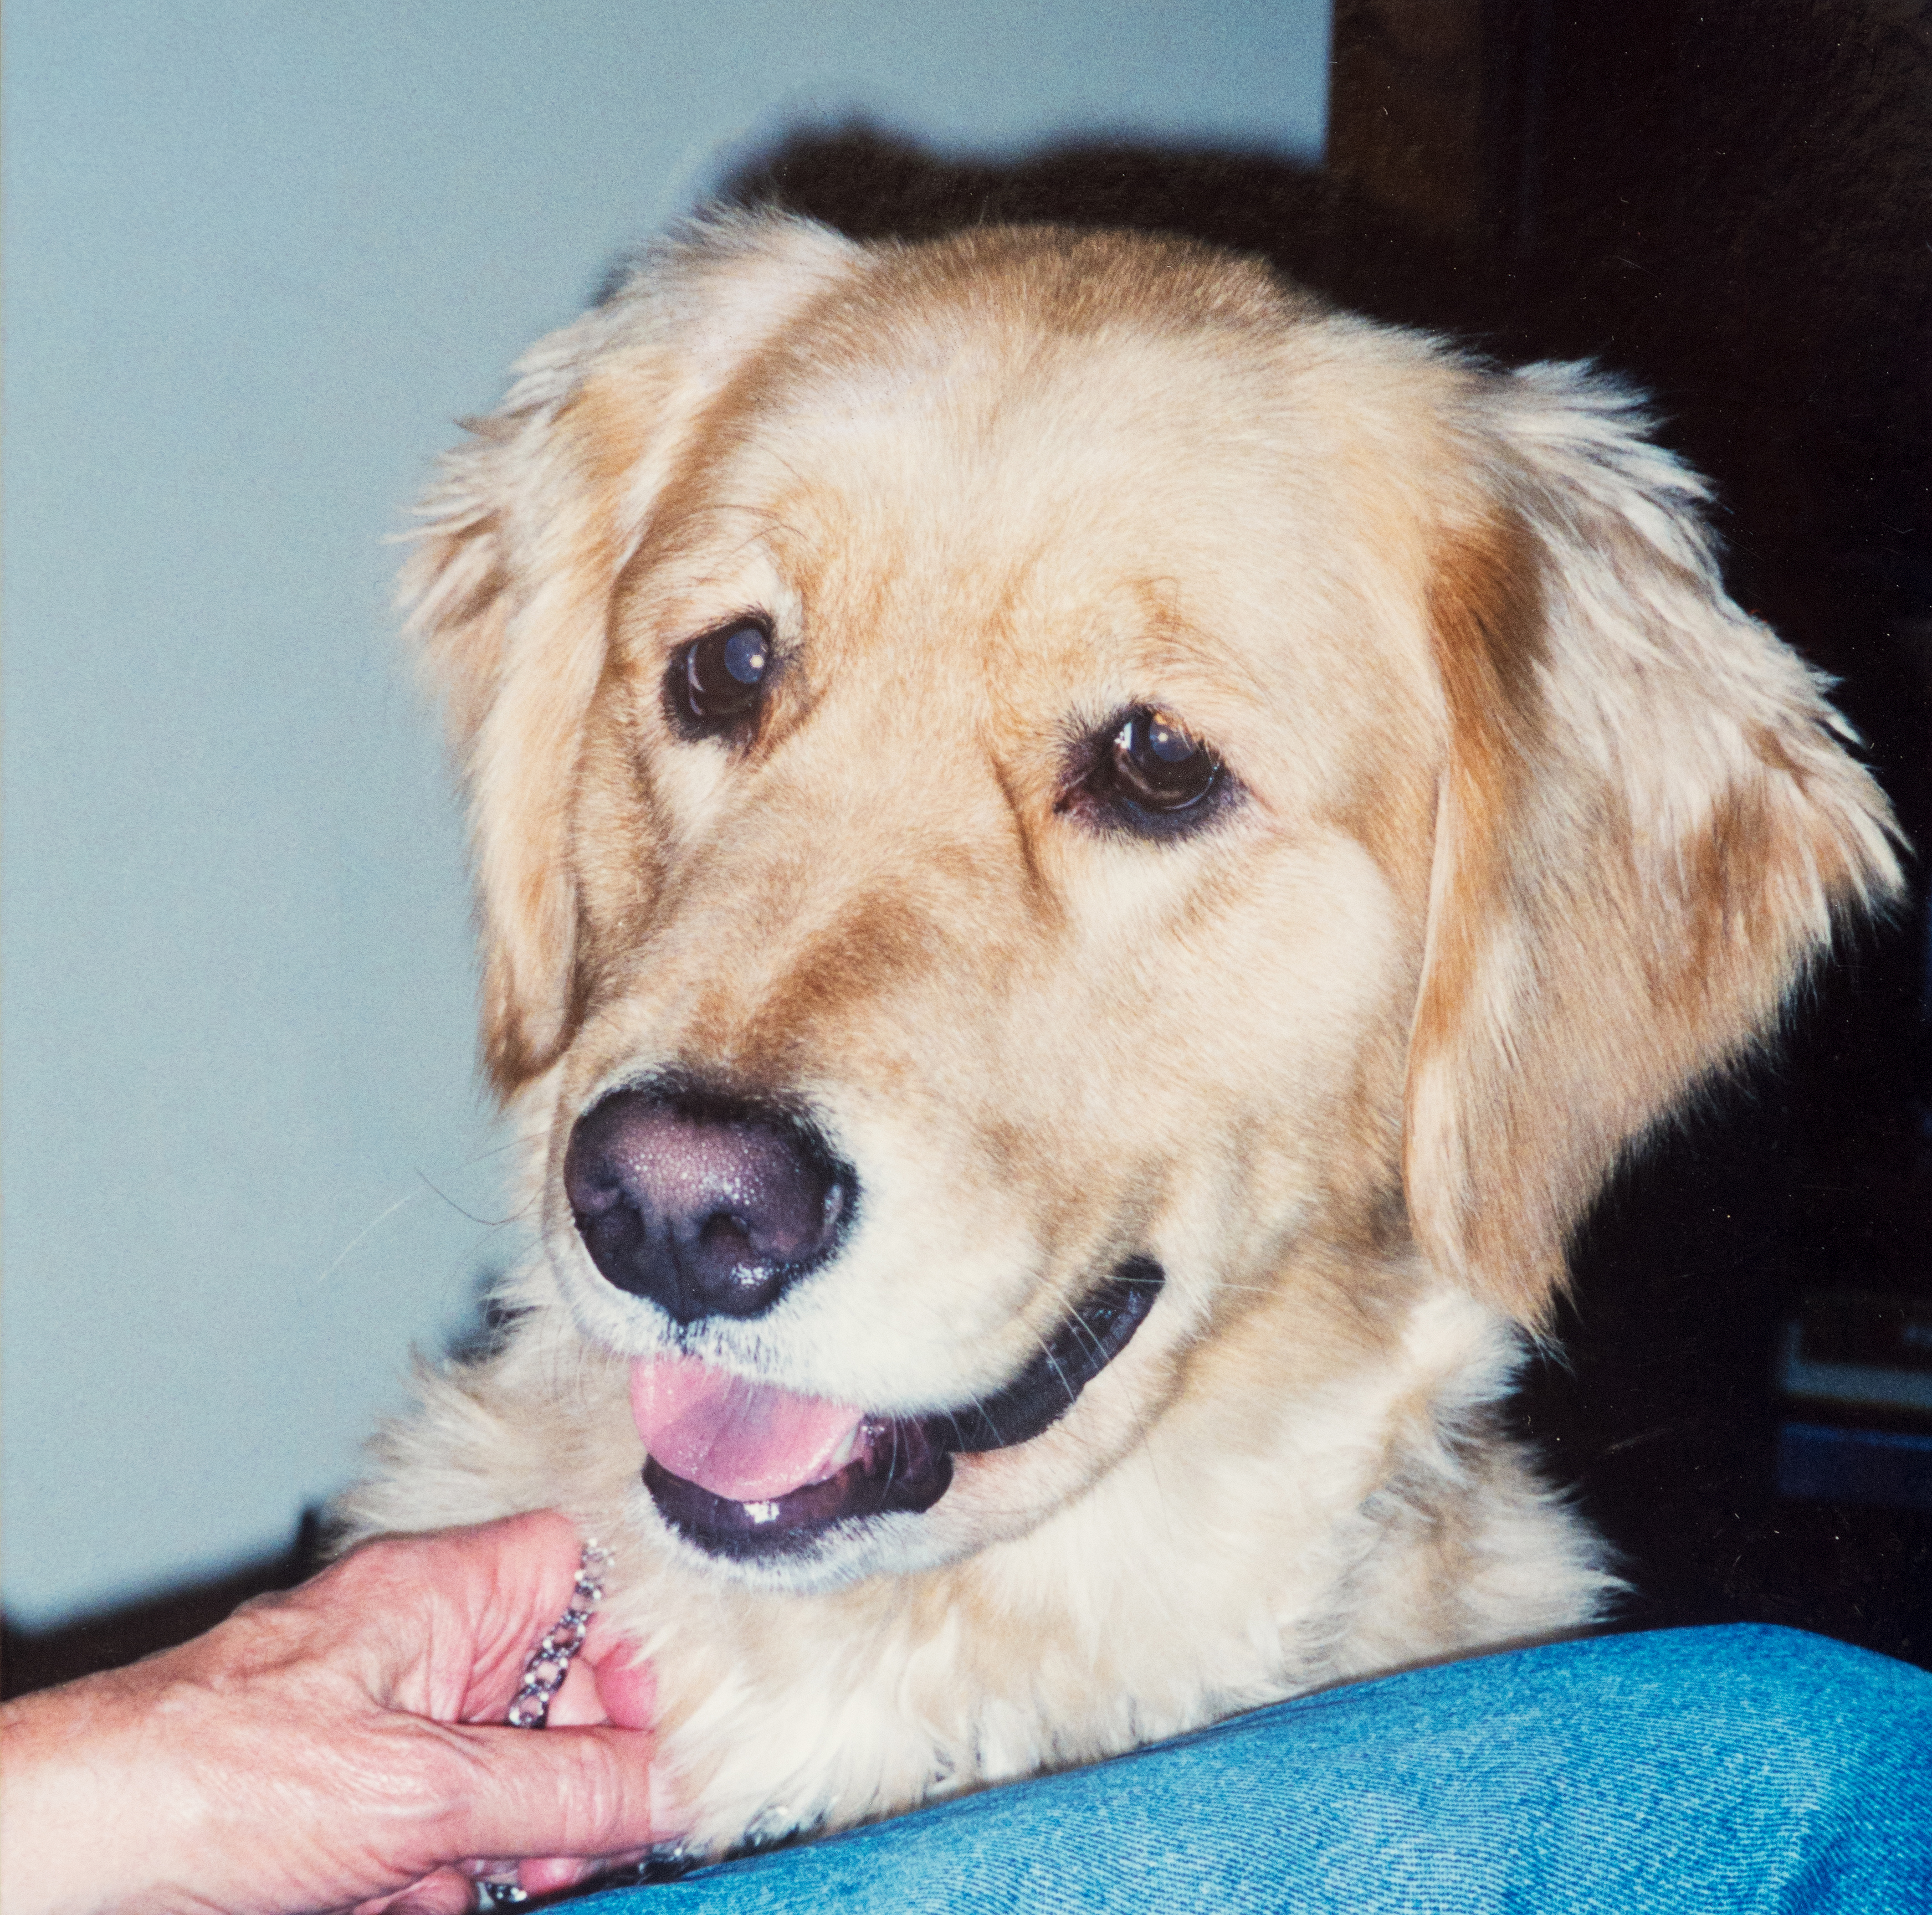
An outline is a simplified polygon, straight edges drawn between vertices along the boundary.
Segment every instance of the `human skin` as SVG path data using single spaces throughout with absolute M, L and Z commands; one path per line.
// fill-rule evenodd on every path
M 135 1907 L 156 1915 L 285 1915 L 312 1910 L 464 1911 L 476 1908 L 477 1875 L 515 1866 L 526 1889 L 562 1887 L 674 1835 L 674 1815 L 652 1768 L 649 1670 L 630 1665 L 622 1643 L 595 1629 L 542 1734 L 500 1726 L 530 1645 L 567 1606 L 579 1557 L 580 1538 L 561 1515 L 540 1512 L 474 1528 L 370 1542 L 296 1590 L 253 1602 L 200 1639 L 126 1668 L 19 1700 L 0 1713 L 0 1902 L 10 1915 L 65 1915 Z

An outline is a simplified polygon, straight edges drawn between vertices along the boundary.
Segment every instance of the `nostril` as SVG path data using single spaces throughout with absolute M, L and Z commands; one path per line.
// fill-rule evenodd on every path
M 852 1172 L 834 1157 L 818 1130 L 798 1116 L 766 1106 L 682 1088 L 625 1090 L 605 1096 L 577 1123 L 566 1154 L 563 1180 L 578 1229 L 597 1269 L 618 1288 L 654 1299 L 681 1323 L 712 1314 L 751 1317 L 771 1308 L 791 1282 L 830 1254 L 850 1219 L 856 1188 Z
M 704 1254 L 714 1257 L 736 1257 L 744 1261 L 756 1260 L 758 1254 L 752 1240 L 749 1227 L 734 1215 L 722 1213 L 712 1215 L 702 1226 L 698 1242 Z
M 566 1173 L 573 1212 L 580 1215 L 601 1215 L 625 1201 L 625 1191 L 619 1178 L 607 1173 L 601 1175 L 585 1174 L 580 1165 L 574 1165 L 578 1173 L 574 1176 Z

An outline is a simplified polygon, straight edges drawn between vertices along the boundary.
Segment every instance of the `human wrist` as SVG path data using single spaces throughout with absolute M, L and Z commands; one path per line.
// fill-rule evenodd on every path
M 16 1701 L 0 1716 L 4 1788 L 0 1788 L 0 1903 L 10 1915 L 81 1915 L 139 1904 L 154 1909 L 153 1891 L 193 1810 L 182 1797 L 179 1772 L 154 1770 L 146 1758 L 149 1686 L 117 1671 Z

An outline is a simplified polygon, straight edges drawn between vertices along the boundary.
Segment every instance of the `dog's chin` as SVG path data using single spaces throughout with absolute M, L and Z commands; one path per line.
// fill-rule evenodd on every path
M 1082 1390 L 1122 1352 L 1149 1312 L 1165 1279 L 1159 1263 L 1138 1256 L 1126 1260 L 1066 1320 L 1018 1375 L 991 1395 L 918 1416 L 865 1416 L 844 1459 L 823 1477 L 756 1500 L 739 1501 L 676 1474 L 656 1457 L 647 1457 L 641 1476 L 655 1521 L 676 1539 L 682 1548 L 740 1581 L 798 1590 L 831 1587 L 882 1571 L 903 1574 L 952 1559 L 992 1539 L 970 1534 L 978 1524 L 952 1521 L 944 1502 L 956 1479 L 956 1458 L 970 1471 L 976 1458 L 1029 1444 L 1075 1408 Z
M 751 1589 L 803 1596 L 826 1593 L 876 1575 L 902 1576 L 932 1569 L 970 1555 L 994 1539 L 973 1522 L 952 1521 L 953 1512 L 891 1512 L 841 1521 L 809 1536 L 794 1539 L 782 1548 L 726 1554 L 703 1547 L 669 1519 L 646 1482 L 639 1481 L 634 1518 L 642 1527 L 668 1541 L 675 1560 L 700 1576 Z

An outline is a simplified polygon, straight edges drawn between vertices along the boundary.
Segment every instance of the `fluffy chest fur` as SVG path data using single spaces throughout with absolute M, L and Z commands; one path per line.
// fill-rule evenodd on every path
M 847 1825 L 959 1790 L 1100 1758 L 1301 1690 L 1433 1658 L 1576 1628 L 1594 1614 L 1610 1587 L 1591 1537 L 1498 1437 L 1493 1414 L 1515 1366 L 1515 1335 L 1481 1305 L 1439 1291 L 1409 1312 L 1394 1360 L 1312 1383 L 1235 1434 L 1208 1394 L 1194 1413 L 1170 1416 L 1088 1493 L 1047 1513 L 1027 1534 L 912 1576 L 874 1575 L 813 1596 L 724 1584 L 663 1539 L 639 1479 L 636 1446 L 610 1440 L 625 1421 L 622 1376 L 581 1368 L 562 1325 L 553 1340 L 532 1326 L 483 1370 L 424 1382 L 422 1413 L 385 1440 L 384 1476 L 355 1498 L 354 1512 L 370 1529 L 470 1522 L 550 1503 L 577 1512 L 592 1533 L 622 1538 L 621 1574 L 606 1609 L 652 1663 L 664 1753 L 699 1810 L 693 1842 L 715 1850 L 801 1827 Z
M 474 807 L 488 1065 L 523 1133 L 538 1239 L 495 1356 L 434 1376 L 344 1509 L 354 1534 L 562 1506 L 616 1548 L 609 1613 L 652 1662 L 663 1742 L 712 1851 L 1106 1754 L 1312 1686 L 1588 1624 L 1609 1585 L 1588 1536 L 1539 1484 L 1498 1416 L 1520 1345 L 1562 1282 L 1563 1241 L 1618 1155 L 1754 1040 L 1843 910 L 1896 883 L 1884 808 L 1804 667 L 1724 595 L 1684 469 L 1646 443 L 1628 395 L 1576 367 L 1504 374 L 1323 308 L 1243 262 L 1179 244 L 1040 229 L 986 232 L 924 248 L 858 247 L 795 221 L 718 226 L 651 259 L 610 301 L 532 353 L 504 408 L 452 462 L 410 577 L 416 620 L 446 681 Z

